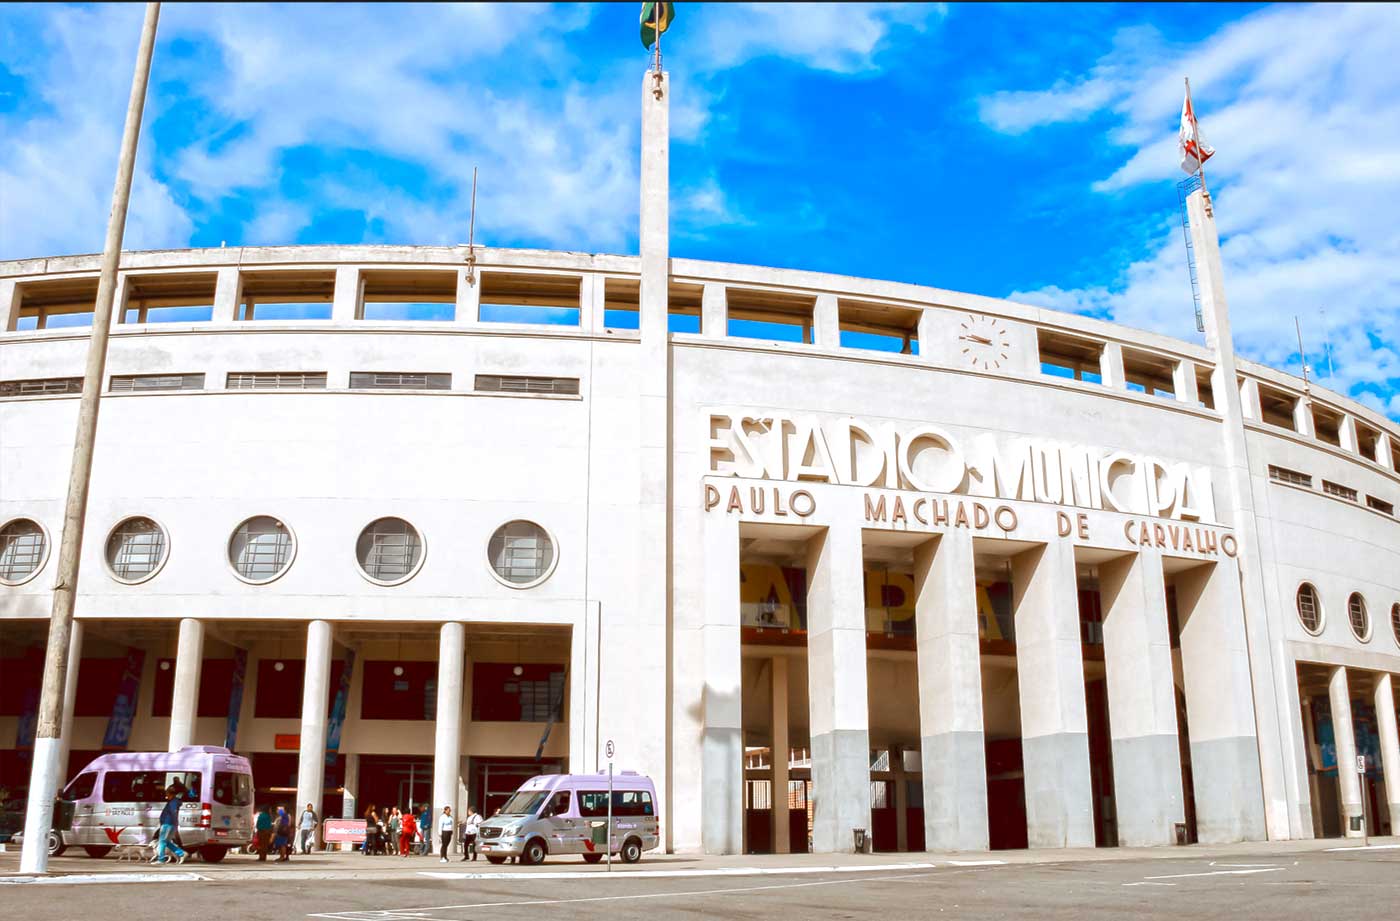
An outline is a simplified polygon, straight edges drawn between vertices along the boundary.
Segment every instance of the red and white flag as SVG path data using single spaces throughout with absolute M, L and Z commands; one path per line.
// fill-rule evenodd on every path
M 1179 147 L 1181 168 L 1190 175 L 1198 172 L 1202 164 L 1215 153 L 1214 149 L 1204 142 L 1193 108 L 1188 81 L 1181 117 L 1179 140 Z

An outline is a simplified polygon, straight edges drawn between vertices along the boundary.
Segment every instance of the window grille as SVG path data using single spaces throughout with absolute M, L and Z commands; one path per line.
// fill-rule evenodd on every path
M 164 560 L 167 548 L 166 535 L 159 525 L 149 518 L 133 517 L 122 522 L 112 531 L 107 543 L 107 560 L 113 575 L 122 580 L 133 581 L 147 577 L 160 567 Z
M 7 524 L 0 532 L 0 581 L 14 584 L 23 581 L 32 575 L 43 563 L 46 549 L 46 539 L 43 529 L 34 521 L 27 519 L 18 519 Z
M 292 535 L 283 523 L 267 516 L 259 516 L 243 522 L 235 532 L 229 544 L 229 559 L 236 572 L 246 579 L 256 582 L 270 581 L 282 573 L 290 563 L 292 550 Z
M 1392 631 L 1397 645 L 1400 645 L 1400 602 L 1392 604 L 1391 613 L 1391 619 Z
M 1286 468 L 1270 465 L 1268 469 L 1270 478 L 1275 481 L 1311 489 L 1312 483 L 1311 476 Z
M 422 539 L 410 523 L 398 518 L 382 518 L 373 522 L 362 531 L 357 542 L 357 558 L 362 569 L 367 576 L 378 581 L 393 582 L 402 581 L 414 573 L 422 557 Z
M 0 381 L 0 397 L 60 394 L 81 394 L 83 382 L 82 377 L 56 378 Z
M 1353 633 L 1359 641 L 1366 642 L 1369 638 L 1369 618 L 1364 599 L 1360 593 L 1352 593 L 1348 600 L 1348 612 L 1351 628 Z
M 205 376 L 202 372 L 188 374 L 158 375 L 116 375 L 111 378 L 110 392 L 132 392 L 182 390 L 200 390 L 204 388 Z
M 1358 501 L 1358 494 L 1357 490 L 1323 479 L 1322 482 L 1322 489 L 1324 493 L 1329 495 L 1353 502 Z
M 532 522 L 517 519 L 498 528 L 491 538 L 488 549 L 489 558 L 495 572 L 505 581 L 515 586 L 525 586 L 538 582 L 548 574 L 554 562 L 554 549 L 553 542 L 543 528 Z
M 480 392 L 533 393 L 578 395 L 579 391 L 579 378 L 527 376 L 475 375 L 475 389 Z
M 1366 498 L 1366 503 L 1369 508 L 1376 510 L 1388 515 L 1394 516 L 1394 504 L 1383 500 L 1369 494 Z
M 1322 614 L 1315 588 L 1309 583 L 1304 583 L 1298 587 L 1296 602 L 1299 619 L 1304 627 L 1309 633 L 1316 634 L 1320 632 L 1322 621 Z
M 451 386 L 451 373 L 401 373 L 379 372 L 352 372 L 350 378 L 350 389 L 409 390 L 449 390 Z
M 327 372 L 229 372 L 227 378 L 227 389 L 233 390 L 246 389 L 301 390 L 325 389 L 327 385 Z

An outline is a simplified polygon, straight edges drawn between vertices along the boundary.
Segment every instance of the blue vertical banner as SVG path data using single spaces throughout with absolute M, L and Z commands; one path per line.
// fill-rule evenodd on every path
M 102 744 L 103 750 L 127 750 L 135 716 L 145 655 L 144 649 L 129 647 L 125 667 L 117 689 L 112 710 Z
M 326 746 L 326 766 L 333 766 L 336 760 L 340 743 L 341 732 L 346 714 L 355 654 L 353 649 L 347 649 L 344 658 L 339 682 L 329 717 Z
M 230 688 L 224 746 L 232 752 L 236 749 L 248 658 L 247 649 L 235 648 L 233 660 L 234 664 Z

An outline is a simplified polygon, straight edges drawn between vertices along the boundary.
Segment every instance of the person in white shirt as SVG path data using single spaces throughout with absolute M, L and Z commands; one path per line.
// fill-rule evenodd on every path
M 448 862 L 447 853 L 451 843 L 455 826 L 455 821 L 452 816 L 451 806 L 444 806 L 438 822 L 441 843 L 440 850 L 440 862 Z
M 482 816 L 477 813 L 473 804 L 468 804 L 468 813 L 462 825 L 463 857 L 463 863 L 469 859 L 475 861 L 477 857 L 477 849 L 476 845 L 480 824 L 483 820 Z

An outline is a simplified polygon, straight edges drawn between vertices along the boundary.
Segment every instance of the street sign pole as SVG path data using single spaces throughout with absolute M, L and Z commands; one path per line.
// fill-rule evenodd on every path
M 1356 757 L 1356 765 L 1358 774 L 1362 808 L 1362 815 L 1363 847 L 1369 847 L 1369 834 L 1367 822 L 1367 803 L 1368 797 L 1366 787 L 1366 756 L 1359 753 Z
M 611 872 L 612 861 L 613 815 L 613 759 L 616 750 L 613 740 L 608 739 L 605 746 L 605 753 L 608 760 L 607 824 L 607 843 L 605 848 L 607 857 L 607 871 Z

